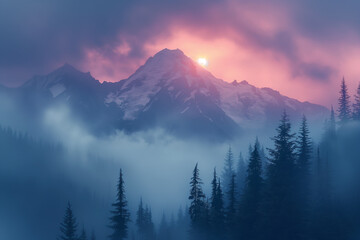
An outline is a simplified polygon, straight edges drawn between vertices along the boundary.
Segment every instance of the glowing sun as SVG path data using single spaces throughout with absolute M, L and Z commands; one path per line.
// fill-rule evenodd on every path
M 198 64 L 199 64 L 204 67 L 206 67 L 208 64 L 208 62 L 206 58 L 198 58 L 197 60 Z

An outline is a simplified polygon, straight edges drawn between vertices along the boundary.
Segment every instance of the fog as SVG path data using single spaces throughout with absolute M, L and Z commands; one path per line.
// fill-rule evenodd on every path
M 209 196 L 214 167 L 221 175 L 226 154 L 230 146 L 234 154 L 234 169 L 236 167 L 240 151 L 247 160 L 249 144 L 254 144 L 256 136 L 265 149 L 272 146 L 271 136 L 275 136 L 275 129 L 263 133 L 244 135 L 233 141 L 218 143 L 196 139 L 180 139 L 168 134 L 162 128 L 128 134 L 121 131 L 116 131 L 108 135 L 95 135 L 86 127 L 87 123 L 75 118 L 75 114 L 65 105 L 59 105 L 48 108 L 41 114 L 39 119 L 27 119 L 22 108 L 18 108 L 15 102 L 5 96 L 1 96 L 0 111 L 1 116 L 0 123 L 3 128 L 9 127 L 20 133 L 12 133 L 21 140 L 6 137 L 0 149 L 0 186 L 4 193 L 0 198 L 1 211 L 0 218 L 0 237 L 6 239 L 49 239 L 59 237 L 59 228 L 68 200 L 72 203 L 74 212 L 80 227 L 84 226 L 88 232 L 94 231 L 99 239 L 105 239 L 111 231 L 108 227 L 111 205 L 115 200 L 120 167 L 124 172 L 125 188 L 131 214 L 130 234 L 136 231 L 135 224 L 136 212 L 140 199 L 151 208 L 154 223 L 158 226 L 164 212 L 168 218 L 177 215 L 179 208 L 185 209 L 189 203 L 189 184 L 194 166 L 198 163 L 205 193 Z M 353 165 L 341 164 L 335 168 L 343 170 L 337 172 L 337 184 L 334 191 L 352 189 L 349 183 L 354 181 L 356 173 L 350 174 Z M 310 125 L 312 139 L 316 148 L 324 128 Z M 293 133 L 298 131 L 299 123 L 293 123 Z M 22 137 L 27 132 L 32 140 Z
M 126 193 L 131 213 L 132 225 L 135 221 L 136 213 L 140 198 L 152 209 L 154 224 L 159 223 L 163 212 L 170 218 L 172 214 L 176 215 L 181 206 L 184 210 L 188 203 L 189 183 L 194 166 L 198 162 L 205 192 L 210 194 L 210 184 L 214 166 L 221 173 L 225 156 L 230 145 L 233 149 L 236 164 L 240 151 L 247 155 L 248 144 L 255 141 L 255 137 L 224 143 L 212 143 L 205 141 L 186 139 L 178 139 L 168 134 L 161 129 L 135 133 L 130 135 L 120 131 L 101 137 L 93 135 L 86 127 L 86 123 L 74 118 L 70 110 L 65 106 L 52 107 L 43 112 L 41 122 L 32 124 L 26 123 L 26 119 L 21 117 L 21 112 L 10 99 L 6 99 L 0 111 L 2 116 L 0 124 L 4 127 L 10 127 L 23 133 L 27 132 L 33 138 L 59 147 L 61 150 L 55 151 L 56 157 L 49 153 L 52 159 L 47 159 L 48 163 L 44 163 L 20 153 L 21 157 L 18 163 L 10 163 L 5 159 L 1 159 L 2 170 L 1 177 L 2 181 L 1 185 L 6 191 L 6 196 L 0 197 L 3 212 L 0 216 L 0 224 L 3 228 L 0 234 L 7 239 L 22 239 L 32 235 L 36 239 L 45 239 L 58 237 L 59 227 L 67 202 L 71 202 L 80 226 L 84 226 L 89 231 L 94 229 L 99 239 L 104 239 L 111 232 L 107 227 L 112 203 L 116 196 L 116 187 L 121 167 L 124 173 Z M 23 230 L 18 232 L 19 226 Z

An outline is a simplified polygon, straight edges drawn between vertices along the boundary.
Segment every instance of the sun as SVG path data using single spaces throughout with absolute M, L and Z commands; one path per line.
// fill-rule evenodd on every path
M 205 58 L 202 57 L 197 59 L 198 64 L 204 67 L 206 67 L 208 64 L 208 60 Z

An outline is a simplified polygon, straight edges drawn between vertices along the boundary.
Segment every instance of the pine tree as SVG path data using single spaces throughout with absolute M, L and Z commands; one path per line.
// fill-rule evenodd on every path
M 357 121 L 360 121 L 360 82 L 357 89 L 357 91 L 354 97 L 353 112 L 353 119 Z
M 297 230 L 298 214 L 295 202 L 295 191 L 296 183 L 294 174 L 295 166 L 295 147 L 294 134 L 291 133 L 291 125 L 287 114 L 284 112 L 277 130 L 277 135 L 271 139 L 274 141 L 274 148 L 269 150 L 269 156 L 270 154 L 266 183 L 264 204 L 262 205 L 263 223 L 262 227 L 267 239 L 296 239 L 298 231 Z
M 298 149 L 297 153 L 298 157 L 297 162 L 297 168 L 299 169 L 301 176 L 302 179 L 305 180 L 304 178 L 308 179 L 310 174 L 310 160 L 312 151 L 312 147 L 311 142 L 309 135 L 309 131 L 306 117 L 304 115 L 303 117 L 299 133 L 299 136 L 297 142 L 297 149 Z
M 297 160 L 296 169 L 297 195 L 298 209 L 301 210 L 299 222 L 299 226 L 302 227 L 302 239 L 308 239 L 307 232 L 307 227 L 309 211 L 310 182 L 310 161 L 311 157 L 312 149 L 311 141 L 309 135 L 309 131 L 307 123 L 307 119 L 304 115 L 301 125 L 297 142 Z
M 147 206 L 146 206 L 144 214 L 145 218 L 145 224 L 146 228 L 145 229 L 146 235 L 146 239 L 151 240 L 152 240 L 156 239 L 155 233 L 154 224 L 152 220 L 152 213 L 151 209 Z
M 204 237 L 207 225 L 206 220 L 206 215 L 207 208 L 205 200 L 205 194 L 204 194 L 201 186 L 202 182 L 199 176 L 198 164 L 197 163 L 193 171 L 193 175 L 190 182 L 191 189 L 189 199 L 191 201 L 189 209 L 189 213 L 191 221 L 191 231 L 192 238 L 197 239 Z
M 96 240 L 96 238 L 94 230 L 91 232 L 91 236 L 90 239 L 92 240 Z
M 136 226 L 137 224 L 139 239 L 144 240 L 152 240 L 156 238 L 155 234 L 154 225 L 152 221 L 152 215 L 151 210 L 147 205 L 144 209 L 142 200 L 141 198 L 137 213 Z
M 210 216 L 210 220 L 212 236 L 215 239 L 222 239 L 224 234 L 225 229 L 224 214 L 224 210 L 223 195 L 220 181 L 217 180 L 217 176 L 215 168 L 214 170 L 214 174 L 212 182 L 212 193 L 211 197 Z
M 183 211 L 182 207 L 180 207 L 177 216 L 176 227 L 173 232 L 174 232 L 173 236 L 175 240 L 179 240 L 188 239 L 189 222 L 188 207 L 185 207 L 185 210 Z
M 61 234 L 60 239 L 65 240 L 76 240 L 78 239 L 77 234 L 77 226 L 76 219 L 73 214 L 72 208 L 70 202 L 69 202 L 66 210 L 65 215 L 61 224 L 60 228 Z
M 137 212 L 136 225 L 137 226 L 139 235 L 141 239 L 145 238 L 142 236 L 145 235 L 146 221 L 145 214 L 145 210 L 143 206 L 143 202 L 141 197 Z
M 258 148 L 260 145 L 255 143 L 253 150 L 250 157 L 247 171 L 247 175 L 246 180 L 243 196 L 241 200 L 239 214 L 241 226 L 240 231 L 240 236 L 244 239 L 257 239 L 258 235 L 258 229 L 260 218 L 259 209 L 262 198 L 263 179 L 262 176 L 262 163 Z
M 225 191 L 228 191 L 228 189 L 227 189 L 230 184 L 232 176 L 234 173 L 234 166 L 233 168 L 234 163 L 233 154 L 230 145 L 224 161 L 223 176 L 222 174 L 223 183 L 223 187 Z
M 87 240 L 87 237 L 86 232 L 84 227 L 83 227 L 80 235 L 79 240 Z
M 163 213 L 159 228 L 158 235 L 158 240 L 168 240 L 172 239 L 172 237 L 169 224 L 167 222 L 166 218 L 165 213 Z
M 236 183 L 238 191 L 239 195 L 240 194 L 243 192 L 243 188 L 245 184 L 246 172 L 246 168 L 247 168 L 245 160 L 241 152 L 240 152 L 237 166 L 236 179 Z
M 336 121 L 335 114 L 333 106 L 331 106 L 330 120 L 328 125 L 327 132 L 329 133 L 330 137 L 333 137 L 335 135 L 336 131 Z
M 226 218 L 225 222 L 227 227 L 229 240 L 230 239 L 234 239 L 236 235 L 235 236 L 236 226 L 236 208 L 237 206 L 236 191 L 235 174 L 233 174 L 229 188 L 229 190 L 227 193 L 228 202 L 229 202 L 227 207 L 226 210 Z
M 125 194 L 125 190 L 123 176 L 122 169 L 120 169 L 120 173 L 119 180 L 117 188 L 117 197 L 116 202 L 112 204 L 114 210 L 111 211 L 112 215 L 112 217 L 110 217 L 110 226 L 108 226 L 112 229 L 113 233 L 108 237 L 113 240 L 117 240 L 126 239 L 128 235 L 128 224 L 130 220 L 130 214 L 127 208 L 127 202 Z
M 214 167 L 213 178 L 213 179 L 211 183 L 212 188 L 211 199 L 211 206 L 212 210 L 215 209 L 217 198 L 217 175 L 216 170 Z
M 339 92 L 340 94 L 338 101 L 339 106 L 338 109 L 340 124 L 342 124 L 342 125 L 349 121 L 351 116 L 350 101 L 350 96 L 349 96 L 347 87 L 345 81 L 344 77 L 341 84 L 341 88 Z
M 262 164 L 262 176 L 264 179 L 265 175 L 265 171 L 267 168 L 267 160 L 264 148 L 263 145 L 262 147 L 259 141 L 257 136 L 256 139 L 255 143 L 257 146 L 260 157 Z

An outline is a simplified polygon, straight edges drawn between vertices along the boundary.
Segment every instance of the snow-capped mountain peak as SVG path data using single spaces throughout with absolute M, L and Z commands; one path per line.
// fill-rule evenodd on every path
M 286 110 L 293 120 L 300 119 L 303 114 L 307 115 L 308 119 L 323 119 L 328 113 L 327 109 L 318 105 L 299 101 L 282 95 L 278 92 L 269 88 L 258 88 L 245 81 L 229 83 L 215 77 L 209 71 L 187 56 L 179 49 L 174 50 L 164 49 L 148 59 L 137 71 L 128 78 L 115 83 L 105 83 L 101 84 L 88 73 L 82 73 L 69 65 L 65 65 L 57 70 L 45 76 L 37 76 L 26 83 L 20 88 L 29 92 L 37 92 L 41 91 L 51 98 L 57 101 L 65 101 L 73 107 L 79 113 L 88 116 L 86 120 L 90 119 L 101 128 L 104 121 L 117 128 L 124 129 L 128 131 L 153 127 L 161 127 L 179 135 L 198 135 L 223 139 L 231 138 L 242 130 L 258 130 L 276 124 L 282 112 Z M 109 124 L 105 128 L 110 128 Z

